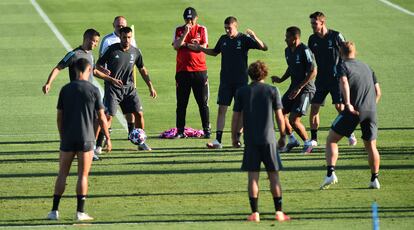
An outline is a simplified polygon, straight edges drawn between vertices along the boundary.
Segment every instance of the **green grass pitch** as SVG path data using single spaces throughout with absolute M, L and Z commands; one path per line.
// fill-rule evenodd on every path
M 102 160 L 93 164 L 90 177 L 89 192 L 86 209 L 96 219 L 86 227 L 93 229 L 251 229 L 262 228 L 295 229 L 371 229 L 370 206 L 374 200 L 379 204 L 380 229 L 412 229 L 414 222 L 414 186 L 412 176 L 414 172 L 414 110 L 413 95 L 414 49 L 412 45 L 414 34 L 414 17 L 374 0 L 325 1 L 321 0 L 277 1 L 270 0 L 256 1 L 176 1 L 160 0 L 156 1 L 108 0 L 93 1 L 73 0 L 62 1 L 37 0 L 40 5 L 73 48 L 81 44 L 83 30 L 93 27 L 103 35 L 112 32 L 112 19 L 118 15 L 124 15 L 135 27 L 138 46 L 142 49 L 144 60 L 159 96 L 156 100 L 151 99 L 143 81 L 138 77 L 138 91 L 144 104 L 148 143 L 155 149 L 150 153 L 139 153 L 126 139 L 126 133 L 118 122 L 113 123 L 113 153 L 102 155 Z M 297 150 L 281 156 L 286 169 L 281 173 L 283 191 L 284 209 L 293 219 L 286 224 L 273 221 L 274 208 L 265 174 L 261 177 L 259 206 L 263 221 L 258 224 L 243 221 L 250 212 L 246 189 L 247 175 L 239 170 L 243 151 L 230 147 L 230 124 L 231 112 L 228 113 L 224 138 L 225 149 L 215 151 L 207 150 L 203 139 L 158 140 L 157 135 L 175 125 L 175 52 L 171 45 L 173 29 L 183 23 L 182 10 L 190 5 L 198 9 L 199 23 L 208 27 L 210 46 L 214 46 L 220 35 L 224 33 L 223 22 L 226 16 L 233 15 L 238 18 L 240 32 L 250 28 L 269 46 L 269 52 L 250 51 L 249 62 L 260 59 L 269 64 L 271 74 L 281 75 L 286 67 L 284 56 L 284 33 L 287 26 L 296 25 L 302 29 L 302 40 L 306 43 L 311 31 L 307 15 L 319 9 L 328 16 L 328 27 L 342 32 L 347 40 L 355 40 L 359 58 L 370 65 L 375 71 L 382 88 L 383 96 L 378 108 L 379 124 L 378 148 L 381 154 L 380 191 L 366 190 L 370 175 L 361 139 L 356 147 L 348 147 L 345 141 L 341 142 L 337 173 L 340 183 L 325 192 L 318 189 L 325 175 L 324 151 L 320 146 L 313 155 L 303 156 Z M 54 181 L 57 174 L 59 141 L 56 123 L 56 103 L 60 88 L 69 81 L 67 71 L 63 71 L 54 83 L 48 96 L 43 95 L 41 89 L 50 71 L 63 56 L 66 51 L 32 6 L 29 0 L 1 0 L 0 5 L 0 227 L 18 229 L 24 226 L 37 226 L 46 229 L 83 226 L 73 222 L 75 207 L 76 161 L 74 165 L 60 209 L 62 219 L 57 222 L 46 221 L 45 217 L 51 206 Z M 217 108 L 216 103 L 221 57 L 208 57 L 207 61 L 211 95 L 210 105 L 212 126 L 215 127 Z M 323 144 L 335 113 L 329 99 L 321 112 L 321 126 L 320 139 Z M 191 96 L 187 116 L 187 126 L 201 128 L 196 102 Z M 413 1 L 393 1 L 412 11 L 414 7 Z M 288 83 L 277 85 L 283 93 L 287 88 Z M 308 128 L 308 116 L 302 119 Z

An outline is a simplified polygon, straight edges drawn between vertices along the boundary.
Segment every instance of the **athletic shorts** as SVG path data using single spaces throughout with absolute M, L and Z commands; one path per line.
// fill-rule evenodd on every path
M 133 85 L 127 85 L 120 88 L 108 85 L 105 85 L 105 89 L 104 104 L 106 109 L 106 113 L 114 117 L 117 111 L 117 106 L 119 105 L 123 113 L 126 114 L 135 112 L 139 112 L 143 110 L 139 97 L 135 88 Z
M 230 106 L 233 98 L 234 98 L 238 89 L 242 87 L 247 85 L 248 84 L 240 83 L 236 84 L 220 83 L 218 94 L 217 104 L 219 105 Z
M 264 144 L 260 145 L 252 144 L 245 144 L 243 159 L 241 170 L 246 171 L 253 171 L 257 172 L 260 171 L 261 161 L 265 166 L 266 171 L 278 171 L 282 169 L 282 165 L 280 156 L 277 150 L 277 143 L 272 143 L 270 144 Z
M 362 134 L 362 139 L 368 141 L 375 140 L 377 137 L 377 116 L 375 111 L 364 111 L 357 115 L 352 114 L 347 110 L 343 110 L 337 117 L 332 124 L 331 129 L 340 135 L 349 137 L 354 131 L 359 123 L 361 128 Z
M 84 142 L 78 141 L 61 141 L 60 144 L 60 150 L 66 152 L 86 152 L 91 151 L 93 150 L 96 143 L 95 141 L 88 141 Z
M 313 93 L 309 92 L 305 92 L 298 95 L 295 99 L 291 100 L 288 98 L 291 91 L 287 91 L 283 96 L 282 98 L 283 110 L 285 114 L 290 113 L 295 113 L 303 115 L 306 115 L 308 109 L 310 104 L 310 100 L 312 99 L 313 95 Z
M 325 87 L 316 85 L 316 91 L 311 101 L 311 104 L 319 104 L 324 105 L 326 96 L 328 95 L 328 92 L 331 96 L 332 100 L 332 104 L 341 104 L 342 102 L 342 97 L 340 89 L 339 84 L 334 84 L 336 85 L 332 85 L 329 87 Z

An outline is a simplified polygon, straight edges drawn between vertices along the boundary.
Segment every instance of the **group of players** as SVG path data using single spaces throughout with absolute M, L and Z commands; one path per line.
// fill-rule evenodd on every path
M 303 141 L 303 153 L 310 153 L 317 144 L 317 132 L 319 124 L 319 110 L 329 92 L 336 109 L 340 113 L 333 123 L 327 139 L 326 149 L 327 175 L 320 189 L 324 189 L 338 181 L 334 171 L 338 154 L 338 142 L 343 136 L 347 136 L 351 145 L 356 145 L 356 140 L 353 132 L 358 124 L 361 124 L 362 138 L 368 153 L 372 176 L 369 188 L 378 188 L 379 154 L 376 148 L 376 105 L 380 96 L 380 89 L 374 73 L 367 65 L 355 60 L 356 51 L 353 42 L 347 42 L 339 32 L 327 28 L 325 15 L 319 11 L 310 15 L 310 21 L 314 33 L 309 37 L 308 46 L 301 42 L 301 30 L 294 26 L 287 28 L 285 55 L 288 67 L 282 77 L 275 76 L 271 77 L 273 83 L 280 83 L 290 77 L 291 83 L 286 93 L 280 98 L 278 88 L 263 84 L 268 72 L 266 64 L 259 60 L 247 66 L 249 48 L 266 51 L 269 47 L 249 28 L 245 34 L 237 31 L 238 23 L 236 17 L 227 17 L 224 22 L 225 34 L 220 37 L 214 48 L 208 48 L 207 28 L 197 24 L 198 14 L 194 8 L 188 6 L 183 13 L 185 24 L 176 28 L 172 44 L 177 53 L 176 86 L 177 108 L 176 112 L 177 138 L 186 138 L 184 131 L 186 111 L 190 93 L 192 89 L 199 108 L 205 138 L 210 138 L 211 134 L 208 103 L 209 91 L 205 54 L 215 56 L 222 54 L 221 62 L 220 83 L 217 102 L 219 106 L 217 120 L 216 137 L 214 141 L 206 145 L 210 148 L 222 148 L 222 137 L 227 109 L 235 98 L 232 125 L 232 143 L 234 147 L 241 147 L 240 137 L 243 131 L 245 150 L 241 169 L 248 172 L 248 183 L 249 197 L 252 213 L 247 219 L 251 221 L 260 221 L 258 209 L 258 181 L 261 161 L 265 165 L 269 178 L 276 211 L 276 220 L 283 221 L 291 219 L 282 210 L 281 188 L 278 173 L 282 167 L 278 151 L 289 151 L 300 144 L 293 134 L 293 129 Z M 156 98 L 157 94 L 149 77 L 148 71 L 144 66 L 141 53 L 132 37 L 132 29 L 128 27 L 124 17 L 118 15 L 113 22 L 115 31 L 105 37 L 101 43 L 100 56 L 95 66 L 91 52 L 99 42 L 99 33 L 92 28 L 85 31 L 82 45 L 67 54 L 51 72 L 46 83 L 43 87 L 43 92 L 48 93 L 54 80 L 62 68 L 69 67 L 70 83 L 60 91 L 58 107 L 58 125 L 61 136 L 60 170 L 56 183 L 52 209 L 47 219 L 59 219 L 58 208 L 71 163 L 75 155 L 90 159 L 80 161 L 77 191 L 78 199 L 76 220 L 88 220 L 93 219 L 83 211 L 87 188 L 87 179 L 94 149 L 97 154 L 102 150 L 102 140 L 106 137 L 109 152 L 112 147 L 108 129 L 119 105 L 126 116 L 129 133 L 134 127 L 144 129 L 144 121 L 142 107 L 133 82 L 134 64 L 147 85 L 151 97 Z M 99 92 L 84 81 L 93 81 L 93 75 L 105 81 L 105 92 L 104 99 L 106 119 L 103 113 Z M 305 127 L 301 122 L 301 117 L 306 114 L 311 103 L 311 138 L 308 137 Z M 273 112 L 276 119 L 281 137 L 276 141 L 274 130 Z M 138 150 L 151 150 L 147 143 L 138 146 Z M 94 117 L 98 119 L 101 129 L 93 126 Z M 76 100 L 78 94 L 85 94 L 82 100 Z M 248 86 L 248 74 L 252 80 Z M 78 115 L 74 115 L 75 111 L 83 111 Z M 83 84 L 78 84 L 79 80 L 83 80 Z M 86 99 L 88 95 L 94 100 Z M 78 128 L 83 131 L 74 132 Z M 288 135 L 288 143 L 284 140 Z

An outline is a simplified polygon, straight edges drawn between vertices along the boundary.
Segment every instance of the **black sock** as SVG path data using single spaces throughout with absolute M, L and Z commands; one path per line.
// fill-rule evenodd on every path
M 221 143 L 223 131 L 216 131 L 216 140 L 220 143 Z
M 86 198 L 86 195 L 77 195 L 77 211 L 80 212 L 84 212 L 84 206 Z
M 252 211 L 252 213 L 257 212 L 258 212 L 258 198 L 249 197 L 250 206 Z
M 128 133 L 132 133 L 131 132 L 135 127 L 135 123 L 129 123 L 129 121 L 127 125 L 128 127 Z
M 277 211 L 282 211 L 282 197 L 273 197 L 275 209 Z
M 378 173 L 372 173 L 371 178 L 371 182 L 373 182 L 377 177 L 378 179 Z
M 309 130 L 311 131 L 311 140 L 313 140 L 317 141 L 317 131 L 319 130 L 313 129 Z
M 101 132 L 99 132 L 96 143 L 96 147 L 102 147 L 103 145 L 103 141 L 105 136 L 102 130 Z
M 60 200 L 62 196 L 60 195 L 54 195 L 53 198 L 53 204 L 52 211 L 57 211 L 59 206 Z
M 327 166 L 327 177 L 330 177 L 335 170 L 335 167 L 333 166 Z

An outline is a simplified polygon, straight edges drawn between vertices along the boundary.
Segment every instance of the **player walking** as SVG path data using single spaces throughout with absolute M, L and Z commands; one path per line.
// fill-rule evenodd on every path
M 289 136 L 289 142 L 286 148 L 286 151 L 290 151 L 290 149 L 299 145 L 299 143 L 293 135 L 292 127 L 303 141 L 304 145 L 303 152 L 309 154 L 312 150 L 311 142 L 308 138 L 305 127 L 301 121 L 301 117 L 306 114 L 311 99 L 315 91 L 315 88 L 313 80 L 317 72 L 315 61 L 312 53 L 309 48 L 300 41 L 301 30 L 297 27 L 293 26 L 288 28 L 287 27 L 285 40 L 288 47 L 285 50 L 285 57 L 288 65 L 287 69 L 282 77 L 272 76 L 272 82 L 281 83 L 291 76 L 291 83 L 287 91 L 283 96 L 282 100 L 283 106 L 283 112 L 286 116 L 286 123 L 287 133 Z
M 267 77 L 268 69 L 264 62 L 257 61 L 249 65 L 248 73 L 252 81 L 250 85 L 242 87 L 237 91 L 233 108 L 232 131 L 232 140 L 234 148 L 239 146 L 239 139 L 238 132 L 243 124 L 244 130 L 244 140 L 245 146 L 242 165 L 241 169 L 248 172 L 248 188 L 249 198 L 252 214 L 248 217 L 248 221 L 260 222 L 260 216 L 258 210 L 259 178 L 261 161 L 264 163 L 268 176 L 270 184 L 270 190 L 272 194 L 276 212 L 275 218 L 279 221 L 285 221 L 291 218 L 282 212 L 282 191 L 278 172 L 282 169 L 281 160 L 277 150 L 277 146 L 274 127 L 274 121 L 272 117 L 274 116 L 280 132 L 279 145 L 284 147 L 285 143 L 285 124 L 280 95 L 278 89 L 264 83 L 264 79 Z
M 356 55 L 356 49 L 354 43 L 350 41 L 344 43 L 340 50 L 344 62 L 340 64 L 338 71 L 340 83 L 340 87 L 345 105 L 345 110 L 341 112 L 333 122 L 327 140 L 326 151 L 327 175 L 320 189 L 325 189 L 339 181 L 334 171 L 338 157 L 338 142 L 345 136 L 349 136 L 355 129 L 358 124 L 360 124 L 364 144 L 365 148 L 368 153 L 368 161 L 371 172 L 371 179 L 369 184 L 369 188 L 380 189 L 380 184 L 378 178 L 380 163 L 380 156 L 376 146 L 377 130 L 377 111 L 376 107 L 381 95 L 381 91 L 375 75 L 371 68 L 367 65 L 355 59 Z

